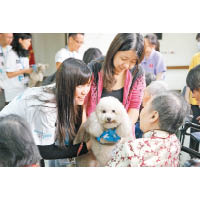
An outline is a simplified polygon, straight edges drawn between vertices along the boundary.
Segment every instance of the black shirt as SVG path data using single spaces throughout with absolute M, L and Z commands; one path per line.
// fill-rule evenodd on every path
M 123 103 L 123 95 L 124 87 L 122 88 L 117 90 L 113 90 L 109 92 L 110 91 L 107 91 L 104 87 L 103 89 L 101 98 L 109 96 L 112 96 L 116 98 L 122 103 Z

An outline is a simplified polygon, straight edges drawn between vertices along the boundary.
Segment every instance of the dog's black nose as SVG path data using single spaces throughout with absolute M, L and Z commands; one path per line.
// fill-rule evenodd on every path
M 110 122 L 111 120 L 111 118 L 107 118 L 107 121 Z

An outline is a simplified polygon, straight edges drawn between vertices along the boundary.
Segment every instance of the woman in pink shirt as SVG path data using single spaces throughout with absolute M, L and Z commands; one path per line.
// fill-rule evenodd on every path
M 145 87 L 145 82 L 144 73 L 142 69 L 139 64 L 140 64 L 144 57 L 144 39 L 142 35 L 138 33 L 118 33 L 112 42 L 105 57 L 93 62 L 89 63 L 89 65 L 93 72 L 91 88 L 85 101 L 86 107 L 86 112 L 88 116 L 95 110 L 96 106 L 102 97 L 109 96 L 113 96 L 117 98 L 122 102 L 126 109 L 133 124 L 134 125 L 138 118 L 139 114 L 139 110 L 141 103 L 143 95 L 143 91 Z

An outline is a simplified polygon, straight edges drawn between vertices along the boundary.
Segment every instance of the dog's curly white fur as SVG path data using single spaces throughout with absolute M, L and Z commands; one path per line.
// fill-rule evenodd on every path
M 37 86 L 38 82 L 42 82 L 44 77 L 44 74 L 47 68 L 48 68 L 48 64 L 44 64 L 38 63 L 37 66 L 37 70 L 32 72 L 30 75 L 29 86 L 30 87 L 32 87 Z
M 96 137 L 100 137 L 103 132 L 104 131 L 108 129 L 116 128 L 116 131 L 117 135 L 121 137 L 121 140 L 127 140 L 132 138 L 132 127 L 130 119 L 124 107 L 119 100 L 113 97 L 105 97 L 100 100 L 100 101 L 96 108 L 95 112 L 92 113 L 88 119 L 83 125 L 77 135 L 74 141 L 74 143 L 78 143 L 84 140 L 84 141 L 88 141 L 88 137 L 87 134 L 89 134 L 91 141 L 91 149 L 99 164 L 99 166 L 105 166 L 109 160 L 110 160 L 112 155 L 111 154 L 113 149 L 117 143 L 107 144 L 109 143 L 102 144 L 97 141 Z

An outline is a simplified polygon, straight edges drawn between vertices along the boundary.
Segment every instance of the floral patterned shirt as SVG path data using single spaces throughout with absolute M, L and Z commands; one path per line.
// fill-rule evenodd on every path
M 112 159 L 108 162 L 108 166 L 113 167 L 175 167 L 179 166 L 179 155 L 181 146 L 179 141 L 175 134 L 169 134 L 166 132 L 157 130 L 155 131 L 151 131 L 144 134 L 144 138 L 119 143 L 113 151 L 112 154 Z

